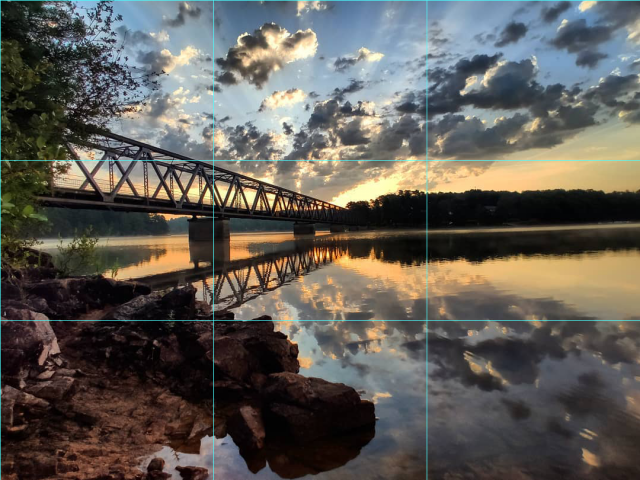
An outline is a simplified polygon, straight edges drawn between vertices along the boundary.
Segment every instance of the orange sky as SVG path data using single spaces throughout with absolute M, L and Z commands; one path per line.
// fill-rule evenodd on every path
M 472 189 L 517 191 L 555 189 L 590 189 L 607 191 L 640 191 L 640 161 L 495 161 L 467 161 L 463 162 L 445 161 L 429 161 L 429 192 L 462 192 Z

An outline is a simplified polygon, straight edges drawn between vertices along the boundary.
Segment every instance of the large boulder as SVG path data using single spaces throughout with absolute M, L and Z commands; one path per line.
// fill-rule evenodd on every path
M 50 356 L 58 355 L 60 351 L 56 336 L 48 321 L 3 321 L 1 327 L 2 374 L 3 382 L 18 386 L 27 378 L 30 369 L 42 367 Z
M 195 302 L 196 288 L 192 286 L 188 286 L 179 289 L 175 289 L 165 295 L 159 292 L 137 297 L 115 308 L 103 316 L 101 320 L 155 320 L 159 319 L 188 320 L 195 318 Z
M 232 416 L 227 425 L 228 432 L 236 443 L 242 450 L 253 451 L 264 448 L 265 430 L 260 409 L 249 405 L 245 405 L 238 410 L 235 415 Z
M 267 421 L 270 429 L 301 441 L 306 441 L 339 434 L 375 424 L 375 408 L 373 403 L 362 399 L 354 389 L 344 384 L 329 382 L 319 378 L 307 377 L 288 372 L 270 374 L 261 395 L 268 404 Z

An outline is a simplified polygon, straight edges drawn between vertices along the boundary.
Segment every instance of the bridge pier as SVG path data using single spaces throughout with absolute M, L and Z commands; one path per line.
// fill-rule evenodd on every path
M 348 229 L 351 233 L 351 231 L 359 231 L 360 229 L 360 227 L 355 225 L 350 225 Z
M 330 227 L 330 232 L 334 233 L 339 232 L 344 232 L 346 231 L 346 227 L 345 225 L 331 224 Z
M 189 241 L 204 242 L 212 242 L 212 218 L 198 218 L 194 216 L 194 217 L 188 220 L 189 228 Z
M 315 235 L 315 224 L 309 223 L 294 223 L 293 227 L 293 231 L 294 235 Z
M 225 218 L 214 218 L 214 237 L 216 240 L 223 239 L 230 239 L 230 228 L 229 219 Z

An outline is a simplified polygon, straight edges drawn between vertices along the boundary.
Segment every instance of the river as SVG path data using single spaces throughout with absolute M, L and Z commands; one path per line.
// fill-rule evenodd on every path
M 556 319 L 561 320 L 584 319 L 640 319 L 640 224 L 622 224 L 618 225 L 591 225 L 563 227 L 509 228 L 429 231 L 428 292 L 428 318 L 436 320 L 517 320 Z
M 428 441 L 429 480 L 459 479 L 476 480 L 511 479 L 580 480 L 615 480 L 640 478 L 640 458 L 638 454 L 640 442 L 640 322 L 573 321 L 561 322 L 524 321 L 506 322 L 441 321 L 428 323 Z
M 426 318 L 426 232 L 417 230 L 378 230 L 344 233 L 317 232 L 315 236 L 293 238 L 293 234 L 280 232 L 232 233 L 229 242 L 214 242 L 214 274 L 215 280 L 214 311 L 228 310 L 235 314 L 235 319 L 252 319 L 266 314 L 277 320 L 398 320 Z
M 110 277 L 114 272 L 117 280 L 139 279 L 148 284 L 155 290 L 161 290 L 191 284 L 197 288 L 197 298 L 211 304 L 213 287 L 212 256 L 213 248 L 211 242 L 189 242 L 188 235 L 113 237 L 99 239 L 97 254 L 100 263 L 112 267 L 118 265 L 115 269 L 108 268 L 103 275 Z M 57 247 L 61 241 L 57 239 L 44 239 L 38 248 L 55 256 L 59 253 Z M 91 267 L 80 270 L 81 275 L 95 273 L 95 268 Z M 62 239 L 62 245 L 68 245 L 71 239 Z M 197 267 L 193 261 L 197 261 Z
M 359 321 L 317 322 L 274 322 L 276 330 L 285 333 L 299 347 L 300 374 L 346 384 L 357 390 L 363 398 L 374 402 L 377 420 L 374 432 L 368 432 L 368 437 L 346 436 L 299 447 L 295 445 L 266 453 L 267 463 L 254 462 L 250 456 L 245 462 L 230 435 L 214 439 L 214 477 L 224 479 L 250 479 L 311 478 L 322 480 L 387 480 L 391 479 L 425 480 L 426 474 L 426 322 L 410 321 L 387 322 Z

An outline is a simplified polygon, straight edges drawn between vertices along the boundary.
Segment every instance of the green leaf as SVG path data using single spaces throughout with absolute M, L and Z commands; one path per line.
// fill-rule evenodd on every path
M 15 205 L 9 202 L 3 202 L 2 205 L 3 210 L 6 209 L 10 209 L 15 207 Z
M 39 136 L 36 141 L 38 148 L 44 148 L 46 141 L 44 137 L 40 136 Z
M 34 213 L 29 215 L 29 218 L 41 221 L 46 222 L 48 221 L 47 217 L 44 216 L 40 214 L 36 214 Z
M 22 214 L 26 216 L 30 216 L 34 211 L 34 210 L 33 206 L 29 205 L 25 206 L 22 212 Z
M 7 193 L 2 196 L 2 201 L 3 203 L 8 202 L 12 199 L 12 195 L 11 193 Z

